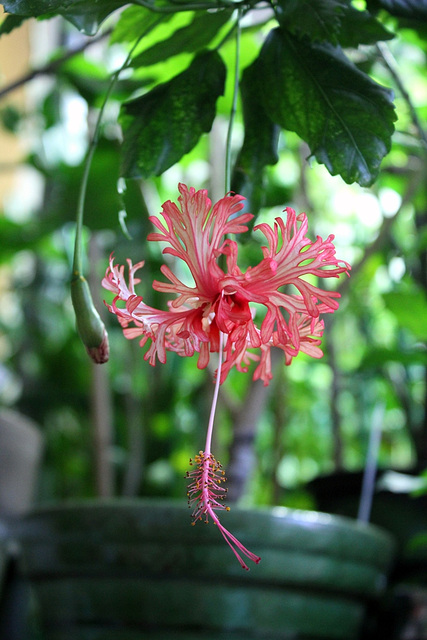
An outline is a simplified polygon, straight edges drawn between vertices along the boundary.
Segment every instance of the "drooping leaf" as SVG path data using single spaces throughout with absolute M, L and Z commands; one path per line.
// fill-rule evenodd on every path
M 44 14 L 54 12 L 63 5 L 71 4 L 74 0 L 66 0 L 63 2 L 59 0 L 4 0 L 3 4 L 5 12 L 18 15 L 25 16 L 37 17 Z
M 368 0 L 368 7 L 373 6 L 373 9 L 386 9 L 391 14 L 395 16 L 416 20 L 427 20 L 427 4 L 425 0 Z
M 157 43 L 147 49 L 135 57 L 132 61 L 132 67 L 147 66 L 162 62 L 169 58 L 184 52 L 193 53 L 200 49 L 205 48 L 218 33 L 222 26 L 228 21 L 232 14 L 232 10 L 221 10 L 211 13 L 205 12 L 196 14 L 191 23 L 177 30 L 167 39 Z
M 0 26 L 0 36 L 2 35 L 11 33 L 15 29 L 19 27 L 28 17 L 23 16 L 13 15 L 7 15 L 3 20 Z
M 207 51 L 197 55 L 189 67 L 170 81 L 157 86 L 145 95 L 123 104 L 120 119 L 124 133 L 122 175 L 129 178 L 141 177 L 146 178 L 152 175 L 159 175 L 175 163 L 195 146 L 202 133 L 210 131 L 215 114 L 217 97 L 223 94 L 226 70 L 222 59 L 216 51 Z
M 128 3 L 124 0 L 102 0 L 102 2 L 90 2 L 87 0 L 7 0 L 3 4 L 6 12 L 16 15 L 30 17 L 38 17 L 48 15 L 60 15 L 70 22 L 78 29 L 87 35 L 94 35 L 105 18 L 118 9 Z
M 295 132 L 308 143 L 312 153 L 320 163 L 324 164 L 332 175 L 340 174 L 347 183 L 357 182 L 364 187 L 372 184 L 378 174 L 381 161 L 390 149 L 392 135 L 396 118 L 392 101 L 393 93 L 381 86 L 355 67 L 345 56 L 340 48 L 299 39 L 279 29 L 275 29 L 269 34 L 258 59 L 259 90 L 267 113 L 272 120 L 284 128 Z
M 240 88 L 241 93 L 245 133 L 242 147 L 236 160 L 231 188 L 235 192 L 245 196 L 248 202 L 248 208 L 255 216 L 263 204 L 264 188 L 264 170 L 266 165 L 273 165 L 279 160 L 277 151 L 280 129 L 267 115 L 259 95 L 257 83 L 257 66 L 255 62 L 243 72 Z
M 343 10 L 343 18 L 341 19 L 340 30 L 338 36 L 338 43 L 343 47 L 356 47 L 359 45 L 368 45 L 375 44 L 379 41 L 391 40 L 395 35 L 387 29 L 375 18 L 367 11 L 356 10 L 352 5 L 346 4 Z
M 356 11 L 353 7 L 348 7 L 347 11 L 351 11 L 351 20 L 344 19 L 341 24 L 341 28 L 338 39 L 339 43 L 342 47 L 356 47 L 361 44 L 364 45 L 370 45 L 375 44 L 379 41 L 389 40 L 395 37 L 393 33 L 386 29 L 379 21 L 374 18 L 366 11 Z
M 292 33 L 298 36 L 307 36 L 314 41 L 324 41 L 337 42 L 337 37 L 340 30 L 341 18 L 343 14 L 343 0 L 279 0 L 278 5 L 279 9 L 278 14 L 281 23 Z
M 339 44 L 344 47 L 356 47 L 360 44 L 373 44 L 380 40 L 387 40 L 394 36 L 386 28 L 367 11 L 362 11 L 355 8 L 346 0 L 279 0 L 277 13 L 280 21 L 286 30 L 299 37 L 307 36 L 312 42 L 328 42 L 335 45 Z
M 122 0 L 105 0 L 101 3 L 90 4 L 85 0 L 79 0 L 75 5 L 68 10 L 60 10 L 58 13 L 75 26 L 79 30 L 87 35 L 94 35 L 97 31 L 104 20 L 111 14 L 125 4 Z

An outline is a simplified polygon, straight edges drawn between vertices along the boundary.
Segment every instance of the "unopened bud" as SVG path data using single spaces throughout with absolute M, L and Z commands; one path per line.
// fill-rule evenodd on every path
M 102 364 L 108 361 L 109 355 L 109 349 L 108 336 L 104 325 L 94 305 L 88 284 L 85 278 L 79 274 L 75 274 L 71 283 L 71 297 L 76 316 L 76 320 L 77 330 L 84 345 L 89 355 L 94 362 L 98 364 Z

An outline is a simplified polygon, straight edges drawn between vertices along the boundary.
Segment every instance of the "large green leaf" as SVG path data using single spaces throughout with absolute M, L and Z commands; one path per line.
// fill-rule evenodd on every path
M 345 47 L 355 47 L 360 44 L 372 44 L 380 40 L 386 40 L 392 38 L 393 34 L 386 30 L 381 23 L 377 20 L 367 11 L 358 10 L 351 5 L 348 0 L 279 0 L 277 12 L 280 21 L 289 32 L 299 37 L 307 36 L 311 41 L 328 42 L 332 44 L 339 44 Z
M 228 21 L 232 14 L 232 10 L 221 10 L 215 12 L 209 13 L 205 11 L 195 15 L 193 21 L 189 24 L 177 30 L 167 39 L 157 43 L 147 49 L 135 57 L 132 61 L 132 67 L 148 66 L 152 65 L 184 52 L 188 52 L 192 53 L 198 50 L 205 48 L 218 33 L 222 26 Z
M 258 91 L 257 80 L 258 69 L 256 62 L 244 70 L 240 87 L 242 102 L 245 132 L 243 144 L 236 161 L 232 183 L 232 190 L 246 197 L 248 201 L 248 208 L 255 216 L 264 202 L 264 182 L 263 178 L 265 166 L 275 164 L 278 160 L 277 148 L 280 129 L 276 124 L 271 121 L 265 111 Z
M 426 0 L 369 0 L 368 5 L 373 7 L 375 9 L 383 8 L 393 15 L 416 20 L 427 20 L 427 5 Z
M 157 86 L 150 92 L 123 105 L 120 119 L 124 133 L 122 175 L 131 178 L 159 175 L 175 163 L 195 146 L 202 133 L 210 130 L 215 116 L 217 98 L 223 94 L 226 70 L 224 64 L 217 51 L 209 51 L 197 54 L 189 68 L 169 81 Z
M 379 85 L 353 65 L 344 55 L 340 48 L 325 44 L 311 43 L 305 39 L 299 39 L 279 29 L 274 29 L 269 35 L 261 51 L 258 61 L 259 90 L 268 116 L 284 128 L 295 132 L 307 142 L 318 161 L 324 164 L 332 175 L 340 174 L 347 183 L 357 182 L 364 187 L 372 184 L 378 174 L 381 161 L 390 149 L 393 123 L 396 118 L 392 101 L 392 92 Z
M 47 15 L 60 15 L 62 16 L 87 35 L 93 35 L 97 30 L 104 19 L 117 9 L 128 3 L 124 0 L 102 0 L 102 2 L 83 0 L 10 0 L 4 2 L 4 8 L 6 12 L 16 15 L 31 17 L 37 17 Z

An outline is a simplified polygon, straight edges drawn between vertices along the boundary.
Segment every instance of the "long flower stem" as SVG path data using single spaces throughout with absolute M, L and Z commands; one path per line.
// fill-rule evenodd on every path
M 207 455 L 211 454 L 211 449 L 213 429 L 219 393 L 220 382 L 221 378 L 221 371 L 223 358 L 224 338 L 224 334 L 220 332 L 218 364 L 216 376 L 215 386 L 213 398 L 211 408 L 206 438 L 205 448 L 205 452 Z
M 242 14 L 242 10 L 239 6 L 236 33 L 236 44 L 235 67 L 235 76 L 233 93 L 232 104 L 229 120 L 226 143 L 225 174 L 225 193 L 229 193 L 231 186 L 231 157 L 232 135 L 234 122 L 237 109 L 237 103 L 239 87 L 240 55 L 240 43 L 241 27 L 240 22 Z

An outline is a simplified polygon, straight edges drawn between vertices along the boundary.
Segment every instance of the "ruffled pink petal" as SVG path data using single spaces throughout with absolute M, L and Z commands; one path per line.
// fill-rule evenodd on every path
M 150 220 L 158 231 L 148 235 L 148 240 L 165 242 L 169 245 L 162 252 L 175 256 L 187 264 L 194 279 L 196 289 L 202 297 L 211 297 L 218 293 L 216 284 L 217 280 L 223 273 L 217 262 L 225 236 L 230 233 L 240 233 L 247 230 L 245 223 L 252 219 L 252 214 L 238 214 L 243 207 L 243 197 L 238 195 L 227 195 L 215 204 L 211 211 L 211 202 L 205 189 L 197 191 L 193 188 L 188 189 L 185 185 L 179 183 L 178 188 L 181 194 L 178 200 L 180 207 L 170 201 L 163 204 L 162 214 L 165 225 L 155 216 L 151 216 Z M 176 285 L 176 277 L 173 283 Z
M 225 336 L 224 359 L 221 375 L 222 383 L 232 368 L 245 372 L 254 360 L 258 363 L 253 376 L 268 384 L 272 376 L 270 351 L 273 346 L 283 351 L 287 365 L 301 351 L 315 358 L 321 357 L 322 314 L 334 312 L 338 308 L 340 293 L 322 288 L 320 283 L 323 279 L 336 278 L 350 271 L 350 265 L 336 258 L 332 235 L 312 241 L 307 237 L 308 220 L 305 214 L 297 215 L 291 207 L 285 210 L 286 218 L 276 218 L 273 228 L 263 223 L 254 228 L 263 233 L 266 241 L 260 262 L 243 273 L 238 265 L 238 244 L 226 235 L 244 233 L 253 214 L 242 213 L 243 196 L 228 194 L 213 206 L 205 190 L 197 191 L 180 183 L 178 203 L 165 202 L 162 209 L 163 220 L 156 216 L 150 218 L 156 230 L 147 239 L 167 244 L 163 252 L 186 264 L 194 282 L 183 282 L 173 263 L 163 265 L 161 269 L 166 281 L 154 280 L 153 288 L 170 296 L 166 311 L 149 307 L 134 288 L 140 282 L 135 273 L 145 264 L 127 261 L 127 276 L 124 265 L 115 265 L 112 255 L 102 285 L 115 295 L 113 302 L 106 307 L 117 316 L 127 338 L 139 337 L 141 346 L 149 345 L 144 357 L 153 365 L 158 360 L 165 363 L 167 350 L 184 357 L 198 353 L 198 368 L 206 368 L 211 354 L 220 350 L 220 332 Z M 225 265 L 219 263 L 220 256 L 225 256 Z

